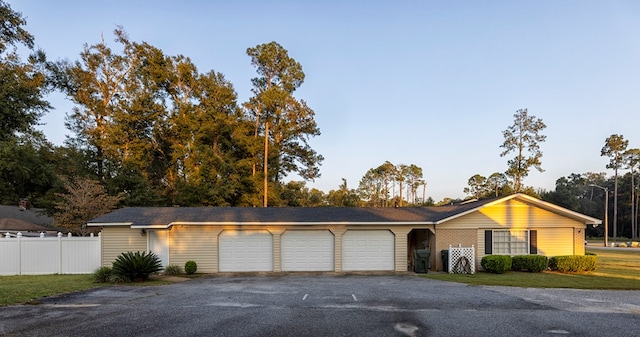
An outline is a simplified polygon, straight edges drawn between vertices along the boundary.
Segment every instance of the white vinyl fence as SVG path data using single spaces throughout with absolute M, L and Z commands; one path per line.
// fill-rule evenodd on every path
M 56 274 L 88 274 L 93 272 L 101 266 L 101 238 L 99 233 L 96 238 L 92 233 L 91 237 L 73 237 L 69 234 L 66 238 L 61 232 L 55 237 L 44 237 L 44 233 L 39 237 L 23 237 L 19 232 L 15 238 L 8 235 L 4 238 L 0 238 L 0 275 L 33 275 Z

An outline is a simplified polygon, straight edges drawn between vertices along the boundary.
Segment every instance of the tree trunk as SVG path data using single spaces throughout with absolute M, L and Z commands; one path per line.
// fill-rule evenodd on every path
M 617 207 L 618 187 L 618 179 L 617 168 L 615 168 L 615 174 L 614 172 L 615 177 L 614 182 L 614 200 L 613 221 L 613 240 L 615 241 L 617 237 Z
M 264 190 L 263 207 L 267 207 L 268 205 L 268 150 L 269 128 L 269 124 L 267 119 L 265 122 L 265 126 L 264 149 L 264 170 L 263 186 Z
M 636 240 L 636 227 L 637 225 L 634 217 L 635 209 L 634 201 L 635 199 L 635 190 L 634 177 L 634 173 L 632 169 L 631 174 L 631 230 L 631 234 L 632 240 Z

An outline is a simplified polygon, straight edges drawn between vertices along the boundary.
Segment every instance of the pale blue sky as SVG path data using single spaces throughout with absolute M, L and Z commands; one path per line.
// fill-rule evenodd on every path
M 503 130 L 512 124 L 514 112 L 524 107 L 547 124 L 547 141 L 542 144 L 544 173 L 532 172 L 524 184 L 552 190 L 556 179 L 571 173 L 603 172 L 608 159 L 599 156 L 605 139 L 613 133 L 623 134 L 632 147 L 640 147 L 640 2 L 632 1 L 294 1 L 99 1 L 8 0 L 9 4 L 27 18 L 27 29 L 35 36 L 37 45 L 46 51 L 50 59 L 77 59 L 84 43 L 94 44 L 103 36 L 112 42 L 115 25 L 122 25 L 133 41 L 146 41 L 170 55 L 182 54 L 191 58 L 202 73 L 211 70 L 221 72 L 233 83 L 241 103 L 251 95 L 250 79 L 256 75 L 245 49 L 276 40 L 302 65 L 307 78 L 295 97 L 306 100 L 315 113 L 322 135 L 311 140 L 312 147 L 325 157 L 320 178 L 307 184 L 325 191 L 337 188 L 344 177 L 354 189 L 366 171 L 388 160 L 395 164 L 415 164 L 423 168 L 428 194 L 437 201 L 445 197 L 463 197 L 468 178 L 477 173 L 487 176 L 506 169 L 507 158 L 500 157 Z M 50 141 L 61 145 L 66 132 L 63 121 L 71 106 L 59 95 L 50 98 L 56 109 L 43 118 L 43 130 Z

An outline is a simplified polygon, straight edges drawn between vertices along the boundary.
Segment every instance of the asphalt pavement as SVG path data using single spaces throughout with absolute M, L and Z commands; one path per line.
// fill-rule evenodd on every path
M 425 279 L 413 274 L 391 275 L 260 275 L 203 277 L 163 286 L 110 286 L 41 300 L 40 304 L 0 307 L 0 336 L 236 336 L 558 336 L 640 336 L 640 291 L 613 291 L 475 286 Z

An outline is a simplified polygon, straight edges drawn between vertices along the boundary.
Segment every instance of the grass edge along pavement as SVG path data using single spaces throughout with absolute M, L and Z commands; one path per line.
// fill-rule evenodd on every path
M 640 290 L 640 249 L 635 248 L 612 250 L 587 248 L 588 252 L 598 254 L 598 266 L 595 271 L 587 273 L 567 273 L 545 272 L 539 273 L 517 272 L 507 272 L 503 274 L 494 274 L 479 272 L 473 275 L 436 273 L 432 272 L 420 275 L 426 278 L 438 280 L 464 283 L 474 285 L 492 285 L 522 287 L 552 288 L 599 289 L 626 290 Z M 0 276 L 0 306 L 29 303 L 38 304 L 37 299 L 67 293 L 76 292 L 99 287 L 111 286 L 110 284 L 94 283 L 92 274 L 83 274 L 79 275 L 40 275 Z M 153 278 L 146 282 L 122 284 L 117 285 L 136 286 L 152 286 L 170 284 L 171 280 Z
M 587 252 L 596 254 L 598 258 L 598 264 L 595 271 L 583 273 L 564 273 L 545 271 L 540 273 L 518 272 L 510 271 L 503 274 L 494 274 L 483 272 L 478 272 L 472 275 L 460 274 L 434 273 L 422 274 L 423 277 L 431 279 L 463 283 L 474 285 L 508 286 L 528 288 L 562 288 L 585 289 L 632 290 L 640 290 L 640 249 L 609 250 L 587 248 Z
M 0 307 L 17 304 L 39 304 L 38 299 L 62 294 L 82 291 L 94 288 L 111 286 L 115 284 L 101 283 L 95 283 L 93 274 L 54 274 L 52 275 L 22 275 L 0 276 Z M 121 283 L 116 285 L 137 286 L 152 286 L 169 284 L 174 282 L 168 280 L 154 278 L 146 282 L 130 283 L 125 284 Z

